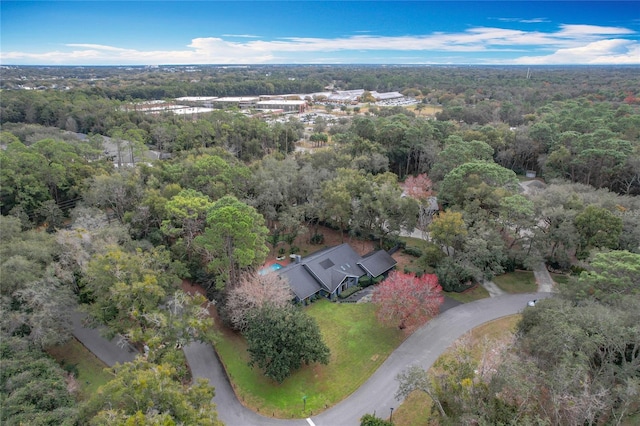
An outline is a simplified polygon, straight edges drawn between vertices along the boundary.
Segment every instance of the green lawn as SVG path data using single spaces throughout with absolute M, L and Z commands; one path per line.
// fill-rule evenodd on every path
M 419 248 L 419 249 L 424 251 L 431 243 L 425 240 L 417 238 L 410 237 L 406 237 L 402 236 L 404 237 L 399 237 L 399 240 L 405 243 L 407 248 L 408 247 L 414 247 Z
M 483 286 L 477 285 L 472 288 L 461 293 L 451 292 L 443 292 L 443 294 L 462 303 L 466 303 L 490 297 L 488 292 Z
M 432 400 L 426 393 L 419 391 L 414 391 L 404 400 L 398 408 L 394 410 L 393 419 L 394 425 L 403 426 L 428 426 L 431 419 L 431 414 Z M 389 413 L 377 413 L 378 416 L 384 418 L 388 418 Z
M 553 281 L 557 283 L 558 284 L 566 284 L 568 283 L 570 278 L 569 275 L 563 274 L 551 273 L 551 274 Z
M 65 369 L 77 372 L 77 379 L 80 386 L 79 399 L 84 400 L 96 392 L 99 387 L 105 384 L 110 380 L 112 376 L 103 370 L 108 367 L 74 338 L 64 344 L 49 348 L 47 352 Z
M 435 273 L 434 268 L 426 265 L 422 262 L 418 262 L 418 258 L 408 254 L 402 250 L 399 252 L 400 258 L 398 267 L 398 270 L 410 273 L 425 274 L 423 273 L 431 274 Z M 417 238 L 407 237 L 399 237 L 399 240 L 405 243 L 407 249 L 414 248 L 419 250 L 423 253 L 427 252 L 428 247 L 433 246 L 433 244 L 425 240 Z
M 515 271 L 495 277 L 493 280 L 502 290 L 510 294 L 521 293 L 529 293 L 537 291 L 537 286 L 534 274 L 530 271 Z
M 315 318 L 322 332 L 324 340 L 331 350 L 331 362 L 327 365 L 313 365 L 304 367 L 280 384 L 265 378 L 257 368 L 249 368 L 245 342 L 242 337 L 228 332 L 222 333 L 222 337 L 216 342 L 216 347 L 238 396 L 243 403 L 264 415 L 285 418 L 309 416 L 317 413 L 339 402 L 361 386 L 403 340 L 405 336 L 398 329 L 383 327 L 376 321 L 373 304 L 337 304 L 324 300 L 320 300 L 306 308 L 308 313 Z M 303 399 L 306 395 L 306 411 L 303 413 Z

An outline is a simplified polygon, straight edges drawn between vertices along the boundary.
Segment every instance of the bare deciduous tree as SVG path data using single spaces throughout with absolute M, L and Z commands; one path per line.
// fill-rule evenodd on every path
M 288 283 L 285 278 L 281 277 L 274 273 L 268 273 L 263 275 L 259 274 L 248 274 L 243 276 L 237 286 L 233 287 L 229 292 L 225 307 L 230 322 L 234 329 L 243 330 L 246 328 L 250 312 L 268 304 L 277 307 L 284 307 L 291 301 L 293 297 Z

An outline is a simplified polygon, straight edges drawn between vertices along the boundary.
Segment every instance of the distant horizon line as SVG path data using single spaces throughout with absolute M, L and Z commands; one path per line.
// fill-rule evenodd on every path
M 0 68 L 17 67 L 33 67 L 52 68 L 71 67 L 80 68 L 103 67 L 124 67 L 147 68 L 172 67 L 215 67 L 238 68 L 263 67 L 280 67 L 284 66 L 291 67 L 338 67 L 351 66 L 374 67 L 491 67 L 542 68 L 565 67 L 618 67 L 625 68 L 640 67 L 640 64 L 543 64 L 485 64 L 469 63 L 441 64 L 437 63 L 431 64 L 407 63 L 398 64 L 378 63 L 326 63 L 322 64 L 310 63 L 249 64 L 235 64 L 212 63 L 208 64 L 159 64 L 155 65 L 143 64 L 87 64 L 83 65 L 69 64 L 0 64 Z

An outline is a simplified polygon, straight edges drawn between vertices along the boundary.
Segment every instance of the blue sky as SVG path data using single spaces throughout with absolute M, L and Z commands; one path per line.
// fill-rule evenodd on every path
M 640 2 L 552 1 L 440 1 L 107 1 L 2 1 L 0 5 L 0 63 L 4 65 L 125 65 L 194 64 L 508 64 L 534 65 L 557 64 L 640 64 Z

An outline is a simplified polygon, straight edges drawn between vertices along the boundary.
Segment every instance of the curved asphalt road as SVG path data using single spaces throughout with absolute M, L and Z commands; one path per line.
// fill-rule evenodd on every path
M 444 312 L 414 333 L 397 348 L 367 382 L 347 398 L 331 408 L 309 419 L 284 420 L 265 417 L 250 410 L 242 405 L 235 396 L 225 373 L 212 347 L 208 344 L 192 343 L 184 349 L 189 364 L 194 378 L 207 378 L 215 388 L 216 394 L 214 398 L 220 419 L 228 426 L 287 426 L 292 425 L 317 426 L 358 425 L 362 415 L 375 412 L 379 417 L 387 417 L 391 407 L 397 407 L 401 401 L 394 399 L 398 386 L 396 376 L 408 367 L 416 364 L 427 370 L 445 350 L 458 338 L 475 327 L 492 320 L 520 312 L 525 307 L 528 300 L 550 297 L 550 293 L 531 293 L 529 294 L 506 295 L 485 299 L 457 306 Z
M 333 407 L 309 419 L 284 420 L 265 417 L 246 408 L 239 402 L 211 345 L 194 342 L 183 349 L 195 378 L 207 378 L 215 388 L 216 394 L 214 398 L 220 419 L 228 426 L 287 426 L 291 425 L 310 426 L 338 426 L 358 425 L 361 416 L 368 413 L 375 413 L 381 417 L 387 417 L 391 407 L 397 407 L 400 403 L 394 396 L 398 388 L 396 376 L 408 367 L 416 364 L 427 370 L 445 350 L 458 338 L 475 327 L 492 320 L 520 312 L 529 300 L 550 297 L 551 293 L 532 293 L 526 294 L 498 296 L 456 306 L 445 311 L 407 338 L 366 382 L 350 396 Z M 72 316 L 75 337 L 108 365 L 131 361 L 136 354 L 129 348 L 122 348 L 102 337 L 99 330 L 84 328 L 83 323 L 83 314 L 76 313 Z
M 90 351 L 103 362 L 108 366 L 112 366 L 117 363 L 132 362 L 138 353 L 133 348 L 127 345 L 122 346 L 118 345 L 118 337 L 111 340 L 106 339 L 102 334 L 104 327 L 93 328 L 85 327 L 85 321 L 87 314 L 75 311 L 71 313 L 73 335 L 79 341 Z

